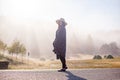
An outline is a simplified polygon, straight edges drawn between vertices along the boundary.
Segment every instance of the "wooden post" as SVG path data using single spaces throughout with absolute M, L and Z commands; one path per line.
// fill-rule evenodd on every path
M 28 66 L 29 64 L 29 59 L 30 53 L 28 51 Z

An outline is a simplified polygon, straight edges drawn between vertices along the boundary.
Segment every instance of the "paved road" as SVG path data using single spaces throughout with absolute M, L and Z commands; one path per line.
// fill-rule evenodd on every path
M 6 71 L 2 70 L 0 72 L 0 80 L 120 80 L 120 69 L 80 69 L 78 70 L 69 70 L 66 72 L 58 72 L 55 70 L 34 70 L 20 71 L 21 70 L 17 71 L 8 71 L 10 70 Z

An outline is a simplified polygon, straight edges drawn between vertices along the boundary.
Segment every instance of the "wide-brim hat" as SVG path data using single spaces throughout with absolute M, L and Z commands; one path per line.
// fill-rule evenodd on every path
M 59 18 L 61 19 L 56 20 L 56 22 L 58 25 L 60 21 L 65 23 L 66 26 L 67 24 L 64 18 Z

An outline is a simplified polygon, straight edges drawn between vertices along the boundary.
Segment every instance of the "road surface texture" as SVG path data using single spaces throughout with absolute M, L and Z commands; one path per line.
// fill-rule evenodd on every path
M 28 70 L 24 71 L 20 70 L 17 71 L 13 70 L 14 71 L 10 70 L 0 70 L 0 80 L 120 80 L 120 69 L 81 69 L 77 70 L 69 70 L 65 72 L 58 72 L 55 70 Z

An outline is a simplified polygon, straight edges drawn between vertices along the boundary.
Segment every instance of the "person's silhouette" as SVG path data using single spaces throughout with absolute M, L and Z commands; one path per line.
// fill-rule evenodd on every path
M 56 55 L 58 60 L 59 58 L 62 64 L 62 69 L 58 70 L 58 72 L 62 72 L 66 71 L 67 67 L 66 62 L 66 27 L 65 27 L 67 24 L 63 18 L 58 19 L 60 20 L 56 20 L 56 22 L 58 25 L 58 30 L 57 28 L 55 39 L 53 43 L 53 47 L 54 47 L 53 51 Z
M 82 78 L 80 77 L 75 75 L 69 71 L 64 72 L 68 75 L 65 76 L 68 77 L 68 80 L 86 80 L 88 79 Z

